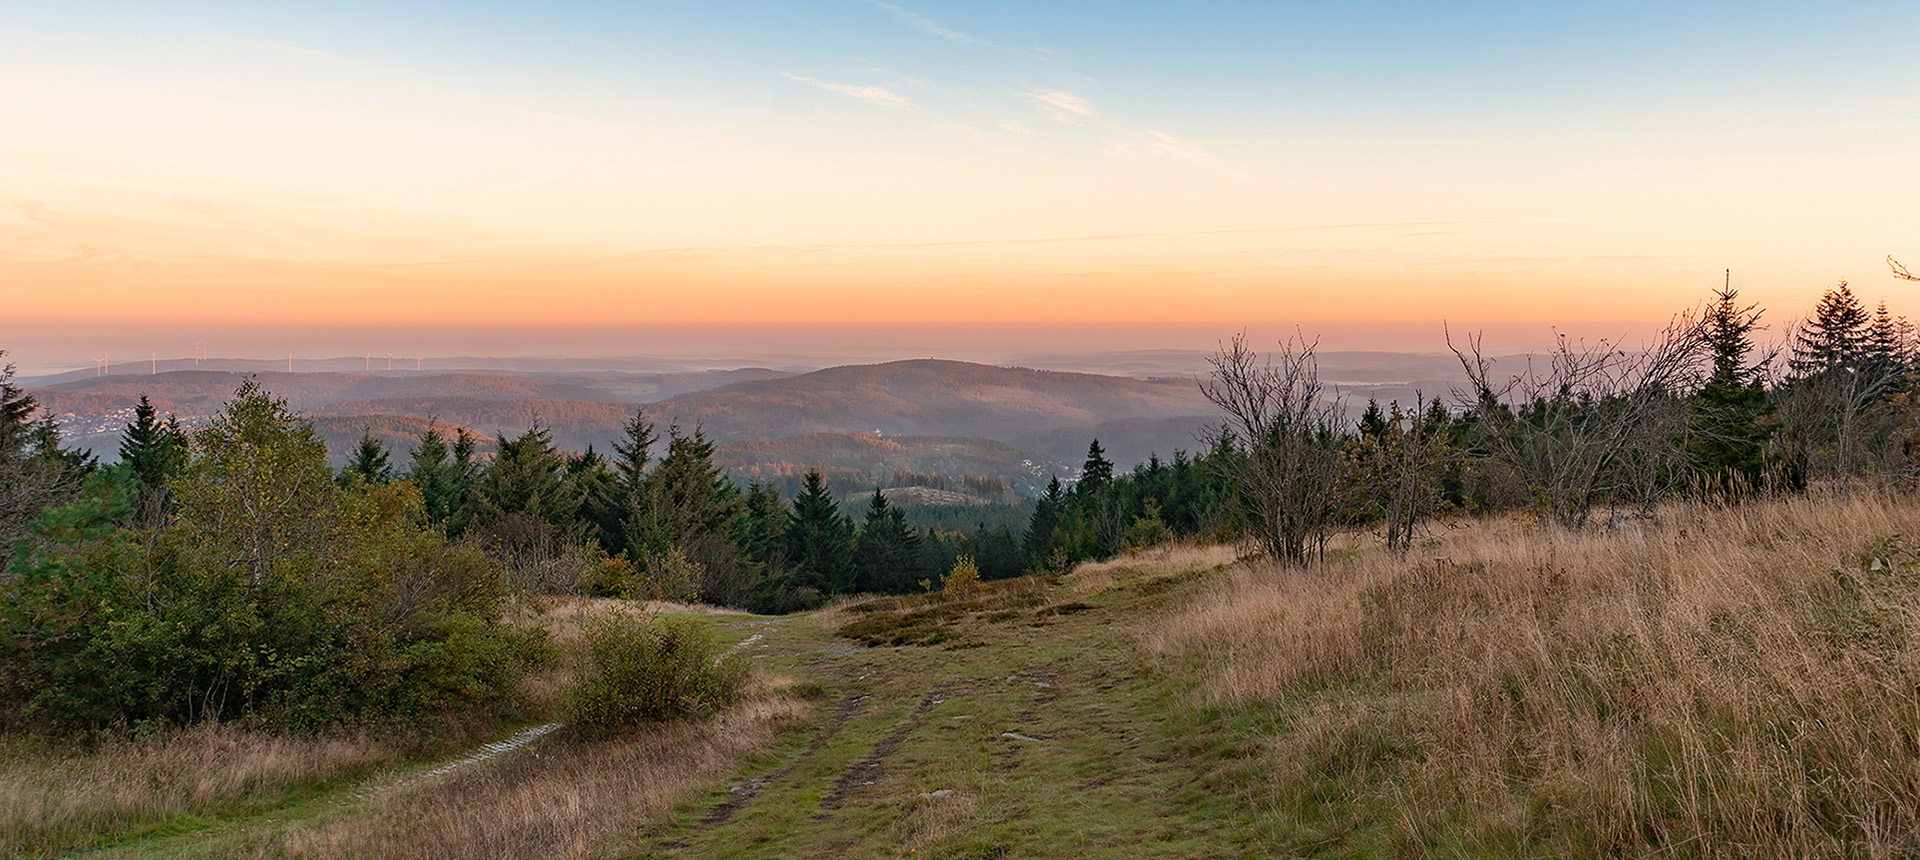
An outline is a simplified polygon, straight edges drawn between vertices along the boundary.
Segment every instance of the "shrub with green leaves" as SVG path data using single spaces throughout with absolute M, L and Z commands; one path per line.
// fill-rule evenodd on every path
M 586 645 L 569 705 L 570 721 L 587 733 L 604 733 L 644 722 L 661 721 L 684 715 L 706 716 L 739 700 L 749 671 L 745 660 L 718 647 L 700 622 L 683 618 L 640 618 L 614 613 L 591 621 L 585 629 Z
M 501 622 L 503 590 L 493 566 L 477 548 L 453 543 L 428 526 L 420 494 L 406 483 L 341 488 L 331 478 L 319 439 L 280 402 L 248 382 L 209 427 L 194 434 L 187 468 L 167 485 L 179 513 L 161 528 L 127 528 L 135 487 L 123 468 L 90 483 L 80 500 L 41 515 L 38 544 L 15 560 L 0 583 L 0 702 L 15 720 L 58 729 L 83 731 L 249 718 L 263 725 L 313 730 L 344 722 L 407 718 L 499 701 L 539 652 L 537 640 Z

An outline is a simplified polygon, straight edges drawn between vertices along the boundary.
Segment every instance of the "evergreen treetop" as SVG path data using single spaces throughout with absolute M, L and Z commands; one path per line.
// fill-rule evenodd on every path
M 1093 439 L 1089 447 L 1087 456 L 1082 466 L 1080 481 L 1076 487 L 1076 492 L 1086 496 L 1099 493 L 1112 483 L 1114 463 L 1106 458 L 1104 450 L 1097 439 Z
M 344 485 L 360 481 L 374 485 L 384 484 L 392 480 L 394 473 L 389 454 L 384 445 L 374 438 L 369 428 L 363 428 L 363 434 L 356 446 L 352 460 L 343 469 L 339 478 Z
M 1859 369 L 1866 354 L 1869 335 L 1869 316 L 1843 279 L 1836 287 L 1825 291 L 1811 318 L 1802 323 L 1794 344 L 1793 368 L 1798 376 L 1808 377 L 1836 370 L 1854 371 Z

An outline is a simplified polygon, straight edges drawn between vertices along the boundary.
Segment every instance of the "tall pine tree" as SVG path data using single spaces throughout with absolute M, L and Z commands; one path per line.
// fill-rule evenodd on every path
M 144 499 L 156 498 L 163 491 L 167 479 L 178 473 L 185 461 L 187 440 L 176 419 L 159 420 L 148 395 L 142 394 L 135 408 L 135 420 L 125 428 L 119 450 L 121 461 L 129 467 Z
M 353 457 L 340 473 L 339 480 L 344 485 L 351 485 L 358 482 L 374 485 L 385 484 L 393 478 L 393 470 L 386 447 L 372 436 L 370 428 L 364 428 L 362 436 L 356 445 Z
M 1022 548 L 1026 556 L 1028 568 L 1038 570 L 1049 569 L 1054 562 L 1051 558 L 1056 536 L 1066 512 L 1067 496 L 1057 475 L 1051 478 L 1045 493 L 1036 501 L 1036 506 L 1022 541 Z
M 405 477 L 420 493 L 428 520 L 436 525 L 445 525 L 459 505 L 462 479 L 459 469 L 450 459 L 451 453 L 435 419 L 431 419 L 411 452 L 409 467 Z
M 1795 339 L 1792 366 L 1796 376 L 1804 378 L 1836 370 L 1859 371 L 1866 355 L 1870 329 L 1869 316 L 1843 279 L 1835 288 L 1826 290 L 1816 307 L 1812 317 L 1803 322 Z
M 803 492 L 794 500 L 785 533 L 789 571 L 792 583 L 796 588 L 812 588 L 822 596 L 849 593 L 854 589 L 856 577 L 853 549 L 854 530 L 851 521 L 839 512 L 837 503 L 817 470 L 810 470 L 805 477 Z
M 871 498 L 857 541 L 857 590 L 866 592 L 903 593 L 910 591 L 922 576 L 920 561 L 921 550 L 919 532 L 908 524 L 902 511 L 891 506 L 880 489 L 876 488 Z

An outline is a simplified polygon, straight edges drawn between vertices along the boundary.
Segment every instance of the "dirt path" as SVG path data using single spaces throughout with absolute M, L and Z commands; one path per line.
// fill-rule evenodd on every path
M 1123 622 L 1165 599 L 1169 589 L 1121 587 L 1081 604 L 1063 587 L 982 603 L 976 609 L 929 621 L 900 611 L 898 624 L 932 626 L 904 631 L 883 629 L 873 638 L 936 642 L 933 646 L 859 647 L 835 635 L 845 623 L 871 621 L 850 610 L 798 617 L 754 642 L 750 653 L 770 671 L 819 685 L 825 694 L 812 724 L 790 736 L 771 757 L 642 835 L 626 856 L 655 858 L 734 857 L 1193 857 L 1258 856 L 1237 844 L 1230 800 L 1211 796 L 1205 783 L 1221 756 L 1206 744 L 1220 732 L 1182 706 L 1167 681 L 1142 676 Z

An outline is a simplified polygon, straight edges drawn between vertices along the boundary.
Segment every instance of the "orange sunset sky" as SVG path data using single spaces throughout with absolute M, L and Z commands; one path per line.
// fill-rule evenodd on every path
M 858 341 L 874 350 L 987 358 L 1025 348 L 1206 348 L 1235 331 L 1321 335 L 1324 348 L 1441 351 L 1441 325 L 1488 330 L 1492 347 L 1538 345 L 1552 327 L 1595 337 L 1644 332 L 1710 294 L 1724 271 L 1779 324 L 1845 277 L 1865 299 L 1920 317 L 1912 288 L 1888 276 L 1886 255 L 1920 262 L 1920 11 L 1914 4 L 1289 4 L 893 3 L 843 2 L 468 4 L 0 3 L 0 347 L 25 370 L 85 366 L 99 355 L 176 357 L 194 341 L 221 355 L 466 354 L 835 353 Z

